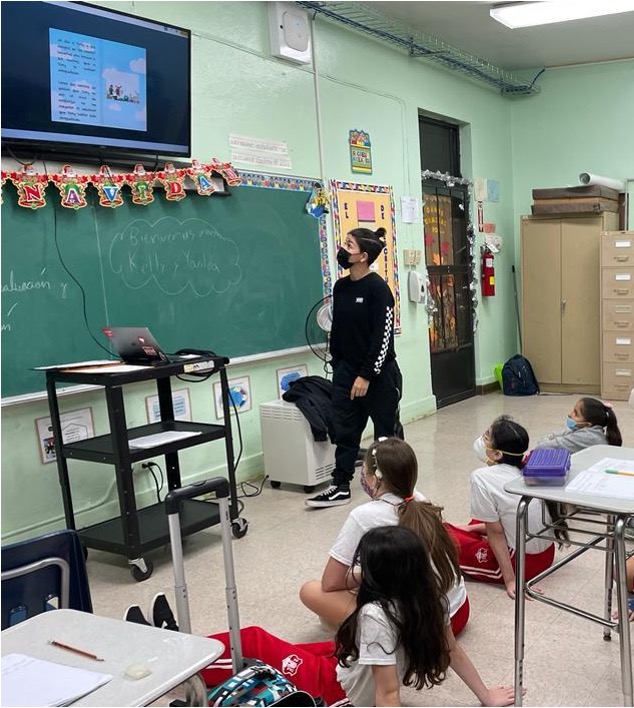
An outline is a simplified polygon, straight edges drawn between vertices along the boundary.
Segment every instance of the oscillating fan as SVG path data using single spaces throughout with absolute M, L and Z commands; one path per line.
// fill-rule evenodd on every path
M 332 298 L 329 294 L 314 304 L 307 316 L 305 324 L 305 333 L 306 341 L 314 354 L 325 363 L 327 362 L 328 342 L 332 324 Z

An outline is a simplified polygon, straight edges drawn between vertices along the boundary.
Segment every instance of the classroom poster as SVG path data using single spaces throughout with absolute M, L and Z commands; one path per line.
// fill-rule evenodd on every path
M 60 414 L 60 421 L 63 443 L 68 444 L 94 437 L 94 427 L 91 407 Z M 41 459 L 44 464 L 56 461 L 56 455 L 51 417 L 42 417 L 35 420 Z
M 349 131 L 349 145 L 350 153 L 351 171 L 361 173 L 372 174 L 371 142 L 369 134 L 362 130 L 353 129 Z
M 189 389 L 180 389 L 172 391 L 172 402 L 175 420 L 187 421 L 192 422 L 191 406 Z M 159 401 L 158 395 L 154 395 L 145 397 L 148 424 L 150 424 L 161 421 Z
M 284 393 L 290 390 L 290 384 L 297 379 L 308 376 L 308 370 L 306 365 L 297 365 L 299 366 L 288 367 L 279 369 L 276 371 L 278 392 L 278 398 L 281 399 Z
M 386 281 L 390 287 L 395 299 L 394 325 L 396 334 L 400 334 L 401 329 L 400 316 L 400 300 L 394 199 L 392 187 L 386 186 L 362 184 L 331 180 L 332 210 L 335 229 L 335 241 L 337 249 L 342 246 L 347 232 L 360 227 L 375 230 L 382 226 L 386 231 L 386 248 L 373 265 L 372 269 L 379 273 Z M 338 268 L 339 278 L 346 273 Z
M 251 410 L 252 406 L 252 399 L 249 375 L 238 378 L 228 380 L 228 399 L 230 414 L 233 415 Z M 221 382 L 216 382 L 213 386 L 215 409 L 216 417 L 219 421 L 224 419 Z

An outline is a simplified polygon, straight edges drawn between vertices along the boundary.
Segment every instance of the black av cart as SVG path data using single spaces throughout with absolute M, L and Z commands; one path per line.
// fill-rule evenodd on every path
M 117 371 L 116 367 L 94 367 L 46 370 L 48 400 L 55 443 L 59 479 L 67 527 L 78 530 L 83 546 L 127 556 L 133 578 L 139 581 L 149 578 L 153 570 L 152 561 L 144 559 L 144 553 L 170 543 L 168 524 L 164 504 L 158 503 L 137 509 L 133 479 L 133 463 L 164 455 L 168 491 L 182 487 L 178 451 L 210 442 L 224 440 L 230 494 L 229 507 L 233 535 L 239 539 L 248 531 L 248 521 L 239 517 L 226 366 L 229 360 L 223 357 L 201 357 L 197 359 Z M 75 520 L 68 466 L 70 458 L 111 465 L 115 468 L 120 515 L 103 522 L 77 529 Z M 58 383 L 74 385 L 86 384 L 103 387 L 111 433 L 67 444 L 63 443 L 58 397 Z M 224 418 L 222 424 L 178 421 L 174 419 L 171 382 L 172 376 L 180 375 L 204 377 L 212 374 L 220 377 Z M 161 421 L 128 429 L 126 419 L 123 391 L 125 385 L 152 380 L 156 381 Z M 181 507 L 180 520 L 184 536 L 220 523 L 218 504 L 187 498 Z M 152 447 L 139 448 L 129 444 L 133 440 L 173 431 L 197 433 L 193 436 L 170 440 L 151 441 Z M 206 385 L 201 381 L 195 385 Z

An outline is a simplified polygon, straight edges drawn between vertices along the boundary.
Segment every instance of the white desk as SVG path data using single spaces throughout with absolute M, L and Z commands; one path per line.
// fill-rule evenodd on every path
M 525 593 L 537 601 L 546 603 L 598 623 L 604 627 L 604 639 L 609 640 L 613 628 L 619 632 L 622 685 L 625 706 L 633 706 L 633 688 L 630 625 L 628 620 L 624 531 L 628 518 L 634 515 L 634 501 L 616 498 L 599 497 L 567 492 L 564 487 L 527 485 L 521 478 L 505 485 L 505 490 L 521 496 L 517 513 L 517 540 L 515 622 L 515 705 L 522 706 L 525 617 Z M 569 517 L 569 529 L 575 531 L 572 521 L 576 519 L 583 520 L 584 509 L 602 516 L 592 521 L 602 529 L 587 543 L 575 543 L 579 548 L 530 581 L 525 582 L 525 562 L 527 531 L 527 512 L 529 503 L 535 498 L 574 506 L 580 508 Z M 531 587 L 591 548 L 599 548 L 606 551 L 604 616 L 600 617 L 532 591 Z M 601 445 L 588 448 L 573 455 L 568 481 L 572 480 L 576 474 L 605 458 L 634 460 L 634 449 Z M 611 620 L 612 586 L 615 571 L 616 574 L 618 622 Z M 553 537 L 552 530 L 545 526 L 535 535 L 545 538 Z M 590 535 L 585 527 L 582 532 Z M 605 547 L 599 546 L 605 540 Z
M 67 609 L 61 609 L 43 613 L 2 631 L 2 654 L 22 653 L 36 658 L 114 675 L 112 681 L 72 704 L 76 706 L 146 706 L 180 684 L 192 680 L 188 697 L 192 705 L 207 705 L 205 687 L 197 672 L 216 660 L 224 650 L 222 643 L 215 640 L 183 633 L 151 627 Z M 48 643 L 52 639 L 89 651 L 104 659 L 101 663 Z M 127 666 L 138 663 L 145 664 L 152 672 L 140 680 L 131 680 L 124 675 Z

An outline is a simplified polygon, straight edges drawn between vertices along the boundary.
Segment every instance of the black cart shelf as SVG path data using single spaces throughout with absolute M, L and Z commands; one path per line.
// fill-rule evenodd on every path
M 179 374 L 194 375 L 185 371 L 191 360 L 137 368 L 130 371 L 116 372 L 106 366 L 90 371 L 80 369 L 46 370 L 48 400 L 55 443 L 58 471 L 67 528 L 76 529 L 68 467 L 68 459 L 82 460 L 111 465 L 115 467 L 120 516 L 78 530 L 83 546 L 126 556 L 133 576 L 138 581 L 149 578 L 154 565 L 143 557 L 145 553 L 169 543 L 169 529 L 164 505 L 160 502 L 137 510 L 133 481 L 132 464 L 164 455 L 168 490 L 181 488 L 179 451 L 218 440 L 224 440 L 230 495 L 229 507 L 233 533 L 239 539 L 248 531 L 248 522 L 239 516 L 226 368 L 229 359 L 222 357 L 202 357 L 195 361 L 210 368 L 193 376 L 220 375 L 224 420 L 222 424 L 174 421 L 171 378 Z M 102 387 L 105 395 L 111 433 L 67 444 L 62 441 L 57 383 L 88 384 Z M 127 384 L 153 380 L 156 384 L 162 421 L 133 428 L 127 428 L 122 388 Z M 183 502 L 180 521 L 183 537 L 220 523 L 218 507 L 215 503 L 190 499 Z M 196 435 L 142 449 L 130 447 L 130 440 L 169 431 L 192 432 Z

